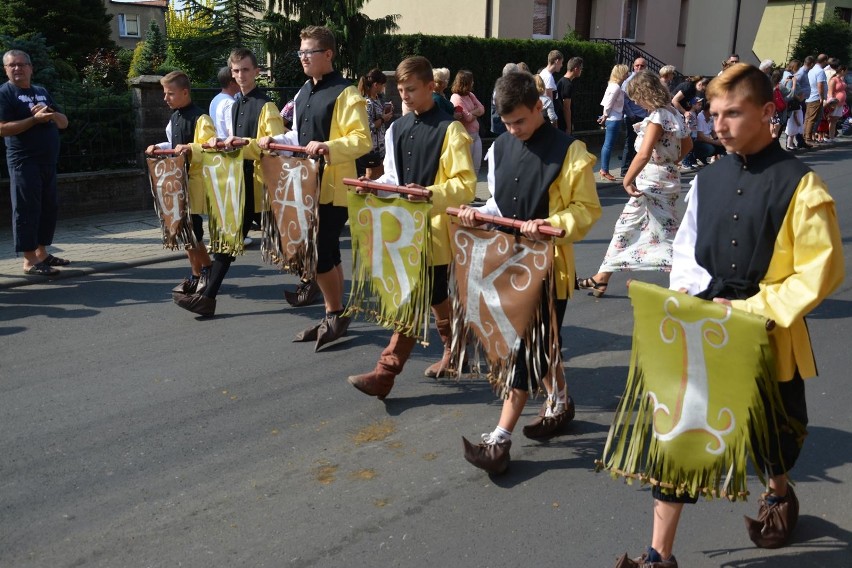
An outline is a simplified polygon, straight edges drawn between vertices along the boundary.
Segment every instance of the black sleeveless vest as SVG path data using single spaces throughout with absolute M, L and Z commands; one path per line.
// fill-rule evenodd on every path
M 171 116 L 170 121 L 173 147 L 180 144 L 188 144 L 193 143 L 196 124 L 199 117 L 206 113 L 194 103 L 191 103 L 185 107 L 175 110 Z
M 320 81 L 314 84 L 312 79 L 307 80 L 300 90 L 295 100 L 295 117 L 299 124 L 293 124 L 293 129 L 298 131 L 299 144 L 304 146 L 313 141 L 324 142 L 330 139 L 331 122 L 336 102 L 342 91 L 350 85 L 349 81 L 344 78 L 337 70 L 322 76 Z
M 425 187 L 434 184 L 440 163 L 440 156 L 447 129 L 454 119 L 435 104 L 430 110 L 420 114 L 410 112 L 394 123 L 392 136 L 397 177 L 400 185 L 415 183 Z
M 560 174 L 569 148 L 575 139 L 546 122 L 527 140 L 522 141 L 508 133 L 504 133 L 494 141 L 493 155 L 495 172 L 494 197 L 502 216 L 522 220 L 543 219 L 549 216 L 549 188 Z
M 744 157 L 736 154 L 727 156 L 698 174 L 698 190 L 697 235 L 694 259 L 713 277 L 707 289 L 697 295 L 705 299 L 720 297 L 730 299 L 745 299 L 755 294 L 759 289 L 758 285 L 766 274 L 774 251 L 774 244 L 794 194 L 803 176 L 811 170 L 773 142 L 758 153 Z

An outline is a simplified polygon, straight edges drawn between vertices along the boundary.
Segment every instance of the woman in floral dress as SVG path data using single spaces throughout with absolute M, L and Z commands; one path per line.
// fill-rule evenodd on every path
M 676 203 L 681 190 L 680 172 L 676 163 L 692 149 L 692 141 L 685 127 L 682 114 L 671 106 L 671 96 L 656 75 L 648 71 L 641 71 L 628 84 L 627 93 L 630 98 L 648 111 L 649 116 L 633 127 L 637 130 L 636 155 L 623 179 L 623 187 L 630 197 L 615 225 L 614 234 L 598 273 L 591 277 L 577 280 L 577 288 L 591 290 L 594 296 L 601 297 L 605 292 L 612 274 L 617 271 L 640 270 L 670 271 L 672 258 L 672 243 L 680 222 L 676 209 Z

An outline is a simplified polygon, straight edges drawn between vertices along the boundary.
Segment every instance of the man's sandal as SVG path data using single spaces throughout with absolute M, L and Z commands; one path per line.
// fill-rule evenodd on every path
M 590 277 L 577 280 L 577 285 L 580 289 L 591 290 L 592 295 L 598 298 L 602 297 L 605 294 L 608 284 L 607 282 L 598 283 L 594 278 Z
M 51 254 L 50 254 L 41 262 L 51 267 L 66 266 L 70 265 L 71 261 L 69 260 L 57 257 Z
M 60 271 L 48 265 L 43 261 L 28 268 L 23 269 L 24 273 L 28 275 L 47 276 L 53 276 L 58 275 Z

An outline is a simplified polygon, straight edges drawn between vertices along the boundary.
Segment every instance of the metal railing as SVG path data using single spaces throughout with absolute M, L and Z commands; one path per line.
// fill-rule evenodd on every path
M 614 64 L 626 64 L 632 71 L 632 64 L 634 60 L 640 57 L 644 58 L 648 65 L 649 70 L 659 73 L 660 68 L 667 64 L 650 53 L 639 47 L 630 41 L 622 38 L 617 39 L 599 38 L 591 38 L 587 41 L 604 43 L 608 43 L 614 47 L 615 51 L 615 60 Z M 680 70 L 676 70 L 673 84 L 677 85 L 687 78 Z

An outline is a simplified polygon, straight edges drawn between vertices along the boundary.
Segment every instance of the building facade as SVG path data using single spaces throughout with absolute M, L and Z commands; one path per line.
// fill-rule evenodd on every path
M 151 21 L 156 21 L 165 35 L 165 15 L 168 9 L 168 0 L 104 0 L 107 13 L 113 16 L 111 23 L 112 38 L 119 47 L 133 49 L 139 41 L 144 40 Z
M 838 17 L 848 23 L 852 22 L 852 0 L 769 0 L 755 40 L 754 51 L 760 59 L 770 58 L 779 65 L 789 60 L 802 27 L 832 17 Z
M 760 60 L 751 50 L 768 0 L 472 0 L 462 3 L 452 0 L 369 0 L 363 11 L 372 18 L 388 14 L 399 14 L 400 34 L 459 35 L 486 37 L 528 39 L 542 38 L 561 39 L 572 33 L 581 38 L 627 39 L 665 63 L 674 65 L 680 70 L 689 74 L 717 74 L 722 60 L 732 53 L 738 53 L 744 61 L 756 63 Z

